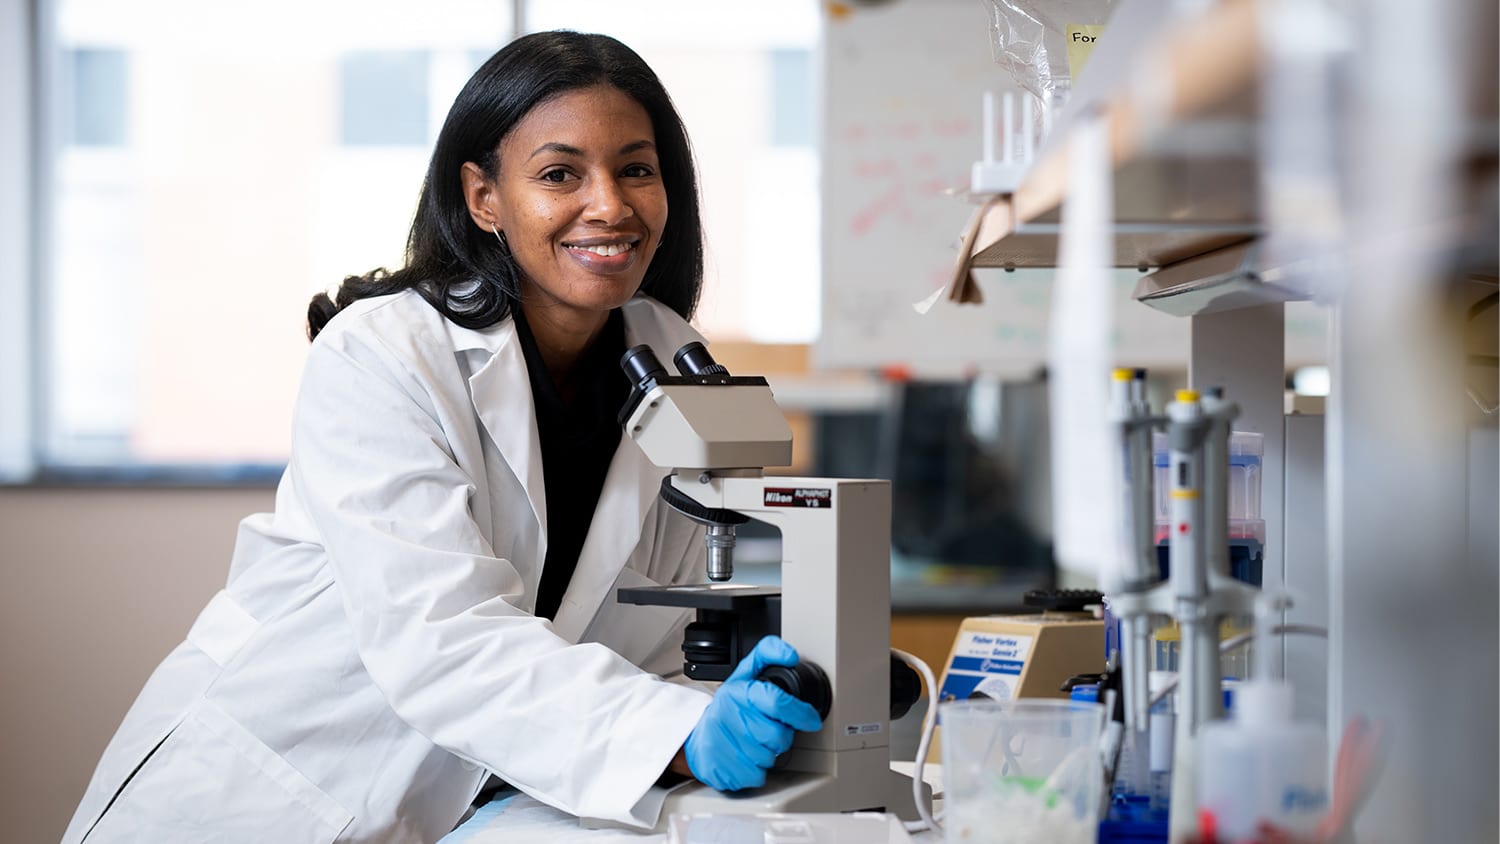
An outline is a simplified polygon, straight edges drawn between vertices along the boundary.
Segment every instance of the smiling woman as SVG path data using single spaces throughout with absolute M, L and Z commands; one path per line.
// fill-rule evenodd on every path
M 600 85 L 563 93 L 535 107 L 501 142 L 498 160 L 487 158 L 488 168 L 468 161 L 462 171 L 465 198 L 475 225 L 493 232 L 520 268 L 520 303 L 554 381 L 565 382 L 576 358 L 599 337 L 608 313 L 634 297 L 660 244 L 669 212 L 650 117 L 637 101 L 612 86 Z
M 517 39 L 483 65 L 458 96 L 437 139 L 401 269 L 352 278 L 308 306 L 310 348 L 296 403 L 291 456 L 272 512 L 241 523 L 226 587 L 211 599 L 181 644 L 158 666 L 103 755 L 63 842 L 247 840 L 432 842 L 456 826 L 492 777 L 569 813 L 648 829 L 657 823 L 664 785 L 683 776 L 727 790 L 759 786 L 796 731 L 822 727 L 815 709 L 756 676 L 765 665 L 797 665 L 795 650 L 770 636 L 716 695 L 663 679 L 681 673 L 680 635 L 688 616 L 617 613 L 612 596 L 621 586 L 702 582 L 706 563 L 702 529 L 657 497 L 664 471 L 624 438 L 616 417 L 629 385 L 617 363 L 628 345 L 647 344 L 666 353 L 702 338 L 688 325 L 702 281 L 702 247 L 693 162 L 681 122 L 656 76 L 633 51 L 606 36 L 551 31 Z
M 481 329 L 506 317 L 525 292 L 522 288 L 556 272 L 543 266 L 559 257 L 549 225 L 580 226 L 572 235 L 598 237 L 583 225 L 598 226 L 597 213 L 637 215 L 627 200 L 655 191 L 658 220 L 643 213 L 629 226 L 655 225 L 648 261 L 636 261 L 639 288 L 686 319 L 692 316 L 702 283 L 703 251 L 695 169 L 682 121 L 653 71 L 630 49 L 609 37 L 543 33 L 520 39 L 483 65 L 459 94 L 438 138 L 409 239 L 406 267 L 389 274 L 382 270 L 346 280 L 334 297 L 316 296 L 308 313 L 310 336 L 314 336 L 334 313 L 359 298 L 413 288 L 458 325 Z M 564 211 L 564 202 L 602 202 L 621 206 Z M 526 283 L 527 269 L 539 275 Z M 522 229 L 512 232 L 511 215 Z M 618 169 L 601 170 L 606 160 Z

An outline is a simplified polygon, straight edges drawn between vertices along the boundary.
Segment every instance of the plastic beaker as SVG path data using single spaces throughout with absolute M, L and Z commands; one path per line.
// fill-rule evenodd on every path
M 940 704 L 946 841 L 950 844 L 1089 844 L 1095 841 L 1103 786 L 1099 747 L 1104 711 L 1102 704 L 1052 699 L 1021 699 L 1006 701 L 958 701 Z

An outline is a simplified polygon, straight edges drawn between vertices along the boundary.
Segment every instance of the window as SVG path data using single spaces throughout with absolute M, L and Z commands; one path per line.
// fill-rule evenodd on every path
M 308 297 L 356 273 L 398 264 L 432 141 L 452 99 L 473 69 L 512 36 L 510 3 L 446 0 L 429 3 L 265 0 L 256 4 L 195 4 L 172 0 L 57 0 L 42 5 L 52 34 L 40 108 L 55 141 L 42 160 L 52 165 L 40 192 L 41 230 L 35 450 L 43 469 L 66 475 L 192 469 L 231 477 L 278 472 L 289 447 L 290 411 L 307 345 L 303 323 Z
M 429 143 L 428 120 L 428 54 L 424 51 L 360 51 L 340 57 L 341 142 L 347 146 L 404 145 L 425 146 Z
M 68 75 L 67 96 L 71 104 L 68 136 L 70 144 L 76 146 L 121 146 L 126 143 L 127 121 L 128 70 L 125 51 L 117 49 L 74 49 L 67 52 L 66 69 Z
M 813 71 L 811 51 L 803 49 L 777 49 L 770 52 L 771 83 L 773 102 L 771 129 L 771 143 L 778 147 L 806 147 L 814 144 Z
M 740 6 L 679 0 L 506 2 L 370 0 L 266 0 L 252 5 L 153 0 L 50 0 L 39 7 L 44 18 L 39 113 L 45 127 L 33 254 L 38 265 L 29 403 L 0 412 L 0 462 L 65 477 L 272 478 L 279 472 L 289 446 L 291 409 L 306 349 L 304 315 L 309 296 L 355 274 L 398 265 L 432 143 L 453 98 L 474 69 L 512 36 L 512 10 L 519 6 L 528 28 L 607 32 L 635 48 L 658 71 L 684 117 L 699 160 L 709 265 L 699 325 L 715 338 L 807 342 L 818 329 L 818 173 L 811 91 L 820 26 L 818 4 L 794 0 Z M 25 456 L 17 460 L 13 431 L 23 431 Z M 19 370 L 0 368 L 0 382 L 16 383 Z

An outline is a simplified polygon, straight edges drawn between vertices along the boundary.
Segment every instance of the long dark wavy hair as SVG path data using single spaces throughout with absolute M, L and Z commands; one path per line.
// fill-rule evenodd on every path
M 318 293 L 308 306 L 307 331 L 311 340 L 336 313 L 358 299 L 413 289 L 447 318 L 466 328 L 486 328 L 506 318 L 519 300 L 520 269 L 495 236 L 473 224 L 459 177 L 463 163 L 474 162 L 492 179 L 497 175 L 499 143 L 535 106 L 565 92 L 602 84 L 621 90 L 644 107 L 651 121 L 670 214 L 640 289 L 688 320 L 697 306 L 703 276 L 703 249 L 696 176 L 691 149 L 682 121 L 659 79 L 639 55 L 618 41 L 605 35 L 557 31 L 525 35 L 502 48 L 474 73 L 455 100 L 441 129 L 424 181 L 406 247 L 405 266 L 393 272 L 381 268 L 364 275 L 347 277 L 332 296 Z

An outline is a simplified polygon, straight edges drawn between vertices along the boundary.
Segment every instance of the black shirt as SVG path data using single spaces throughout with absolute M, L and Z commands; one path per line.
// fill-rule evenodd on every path
M 534 615 L 553 620 L 571 579 L 592 520 L 608 469 L 623 434 L 616 417 L 629 394 L 629 382 L 618 363 L 625 350 L 623 318 L 619 309 L 612 310 L 598 339 L 579 359 L 569 377 L 574 387 L 571 401 L 566 403 L 546 368 L 520 306 L 511 309 L 529 376 L 539 435 L 544 479 L 547 532 L 547 552 L 540 577 Z

